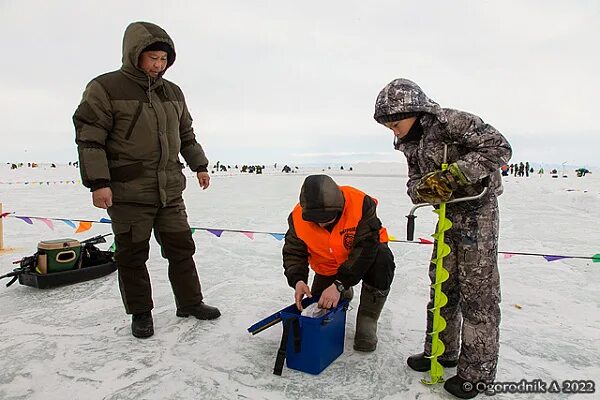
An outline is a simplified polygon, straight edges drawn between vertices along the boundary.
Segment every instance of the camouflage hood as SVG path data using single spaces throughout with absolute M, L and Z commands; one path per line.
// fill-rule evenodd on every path
M 395 79 L 384 87 L 380 92 L 376 100 L 374 117 L 376 121 L 382 124 L 400 119 L 400 114 L 415 113 L 425 113 L 433 115 L 442 123 L 447 123 L 447 119 L 445 114 L 439 104 L 429 99 L 417 84 L 407 79 Z
M 302 208 L 302 219 L 314 222 L 326 222 L 337 217 L 337 215 L 343 211 L 344 205 L 344 198 L 342 193 L 338 186 L 332 178 L 326 175 L 310 175 L 305 180 L 302 186 L 299 200 Z
M 130 78 L 143 84 L 148 85 L 148 76 L 143 70 L 138 67 L 139 56 L 145 48 L 154 43 L 160 42 L 166 43 L 170 47 L 172 51 L 168 53 L 167 67 L 163 73 L 174 63 L 176 55 L 174 44 L 167 32 L 160 27 L 152 23 L 146 22 L 134 22 L 127 27 L 124 33 L 122 55 L 122 64 L 121 71 Z

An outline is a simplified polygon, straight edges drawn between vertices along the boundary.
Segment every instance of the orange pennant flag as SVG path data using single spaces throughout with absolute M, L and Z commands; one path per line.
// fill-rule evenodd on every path
M 80 221 L 77 229 L 75 232 L 75 233 L 79 233 L 87 231 L 92 228 L 92 222 L 86 221 Z

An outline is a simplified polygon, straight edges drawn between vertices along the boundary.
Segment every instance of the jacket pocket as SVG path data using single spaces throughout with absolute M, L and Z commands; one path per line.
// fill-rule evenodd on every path
M 132 180 L 140 176 L 142 172 L 143 162 L 137 162 L 132 164 L 126 165 L 120 167 L 110 168 L 111 181 L 118 182 L 127 182 Z
M 139 101 L 138 106 L 133 117 L 130 125 L 125 136 L 125 140 L 129 140 L 133 132 L 133 130 L 138 120 L 142 110 L 143 106 L 143 102 Z

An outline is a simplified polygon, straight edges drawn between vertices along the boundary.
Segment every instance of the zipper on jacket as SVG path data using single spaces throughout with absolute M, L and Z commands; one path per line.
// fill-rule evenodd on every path
M 141 113 L 143 106 L 143 102 L 139 101 L 139 103 L 128 130 L 125 137 L 125 140 L 129 140 L 132 134 L 134 128 Z

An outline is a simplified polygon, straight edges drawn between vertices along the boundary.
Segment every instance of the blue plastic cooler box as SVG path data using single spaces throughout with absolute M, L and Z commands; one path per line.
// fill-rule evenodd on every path
M 300 325 L 301 349 L 296 354 L 294 340 L 294 331 L 290 328 L 286 349 L 286 361 L 287 367 L 293 369 L 317 375 L 343 353 L 345 336 L 346 312 L 348 308 L 349 300 L 340 300 L 337 307 L 331 310 L 321 317 L 315 318 L 301 316 L 299 311 L 295 305 L 291 305 L 280 311 L 280 316 L 284 325 L 291 318 L 297 317 Z M 303 308 L 318 300 L 316 298 L 303 300 Z

